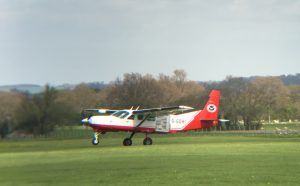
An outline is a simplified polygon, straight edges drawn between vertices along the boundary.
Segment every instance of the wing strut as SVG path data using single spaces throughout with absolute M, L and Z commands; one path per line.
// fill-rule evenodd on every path
M 135 134 L 137 130 L 136 129 L 143 124 L 146 120 L 151 114 L 147 114 L 145 118 L 134 128 L 134 130 L 131 134 L 129 138 L 129 139 L 133 139 L 132 138 Z

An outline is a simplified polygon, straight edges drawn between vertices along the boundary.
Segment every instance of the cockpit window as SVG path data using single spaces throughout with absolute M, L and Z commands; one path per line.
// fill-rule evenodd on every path
M 129 115 L 130 113 L 127 111 L 119 111 L 111 115 L 119 118 L 123 118 L 122 119 Z

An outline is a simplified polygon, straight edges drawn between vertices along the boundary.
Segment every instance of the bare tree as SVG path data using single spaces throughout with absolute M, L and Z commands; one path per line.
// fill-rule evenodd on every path
M 119 80 L 110 88 L 111 92 L 107 95 L 109 95 L 106 99 L 109 104 L 113 107 L 129 107 L 133 106 L 138 107 L 136 106 L 149 107 L 156 106 L 161 103 L 162 95 L 163 94 L 161 88 L 158 83 L 157 80 L 150 75 L 146 75 L 142 76 L 141 74 L 137 73 L 133 73 L 129 74 L 124 74 L 124 80 Z
M 117 79 L 115 84 L 106 88 L 110 90 L 106 99 L 106 100 L 109 103 L 105 105 L 124 107 L 138 106 L 147 107 L 165 106 L 167 105 L 180 103 L 181 104 L 189 103 L 195 105 L 194 99 L 200 98 L 200 93 L 204 91 L 204 87 L 195 82 L 186 80 L 186 73 L 182 70 L 174 70 L 175 75 L 171 77 L 163 74 L 159 75 L 158 79 L 157 79 L 150 75 L 143 75 L 136 73 L 124 74 L 123 80 Z
M 173 78 L 180 92 L 183 92 L 185 87 L 185 82 L 187 79 L 186 80 L 187 76 L 187 73 L 183 70 L 182 70 L 176 69 L 178 70 L 174 70 L 173 74 L 174 72 Z
M 266 115 L 268 118 L 269 124 L 271 121 L 271 115 L 274 110 L 282 105 L 284 105 L 288 102 L 289 98 L 289 92 L 287 88 L 285 87 L 280 79 L 276 77 L 258 77 L 252 81 L 252 85 L 253 93 L 255 97 L 259 102 L 262 110 L 262 115 Z

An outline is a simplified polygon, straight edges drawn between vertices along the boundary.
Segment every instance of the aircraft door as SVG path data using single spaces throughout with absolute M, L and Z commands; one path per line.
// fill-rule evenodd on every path
M 169 132 L 170 128 L 170 117 L 168 116 L 160 116 L 162 117 L 158 117 L 156 118 L 156 122 L 155 131 L 158 132 Z

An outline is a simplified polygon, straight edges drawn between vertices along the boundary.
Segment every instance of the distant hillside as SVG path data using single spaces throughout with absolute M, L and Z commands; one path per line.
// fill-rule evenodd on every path
M 281 80 L 282 80 L 285 85 L 300 85 L 300 73 L 295 74 L 297 75 L 283 75 L 279 76 Z
M 287 86 L 290 85 L 300 85 L 300 73 L 298 73 L 294 75 L 289 75 L 291 74 L 287 75 L 275 76 L 273 77 L 277 77 L 282 80 L 283 84 Z M 257 77 L 265 77 L 263 76 L 252 76 L 248 78 L 245 78 L 251 80 L 256 78 Z
M 31 94 L 35 94 L 40 93 L 44 90 L 44 86 L 37 85 L 33 84 L 20 84 L 16 85 L 8 85 L 0 86 L 0 92 L 22 92 Z M 103 82 L 92 82 L 90 83 L 86 83 L 86 85 L 93 89 L 98 90 L 100 90 L 104 88 L 108 85 Z M 55 89 L 60 90 L 70 90 L 74 89 L 77 85 L 78 84 L 63 84 L 61 85 L 53 86 Z
M 9 91 L 26 92 L 32 94 L 40 93 L 44 90 L 44 86 L 37 85 L 33 84 L 21 84 L 17 85 L 8 85 L 0 86 L 0 91 L 4 91 L 9 92 Z M 284 85 L 300 85 L 300 73 L 298 73 L 294 75 L 285 75 L 277 76 L 283 81 Z M 104 88 L 109 85 L 102 82 L 89 82 L 91 83 L 86 83 L 89 87 L 96 90 L 100 90 Z M 70 90 L 74 89 L 77 85 L 75 84 L 62 84 L 64 85 L 53 86 L 58 90 Z M 222 81 L 208 81 L 202 82 L 204 81 L 199 81 L 199 83 L 204 85 L 207 84 L 217 84 L 221 82 Z M 250 80 L 259 76 L 252 76 L 250 77 L 245 77 L 245 79 L 249 79 Z
M 281 79 L 284 85 L 288 86 L 291 85 L 300 85 L 300 73 L 298 73 L 294 75 L 288 75 L 274 76 L 272 77 L 277 77 Z M 197 81 L 201 84 L 204 85 L 208 85 L 217 84 L 222 82 L 226 80 L 221 80 L 223 81 Z M 258 77 L 268 77 L 266 76 L 253 76 L 249 77 L 238 77 L 241 78 L 248 80 L 252 80 Z
M 39 85 L 29 84 L 21 84 L 19 85 L 8 85 L 0 86 L 0 91 L 10 92 L 11 91 L 22 92 L 31 93 L 29 94 L 34 94 L 39 93 L 43 91 L 43 87 Z

